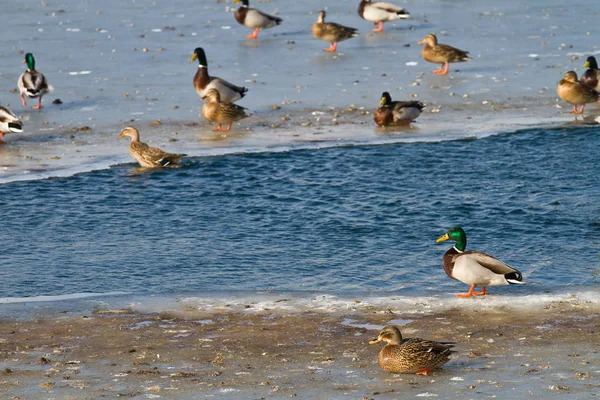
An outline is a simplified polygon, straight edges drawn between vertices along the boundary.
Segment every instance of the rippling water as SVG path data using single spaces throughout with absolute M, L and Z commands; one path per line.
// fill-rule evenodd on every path
M 440 264 L 448 243 L 436 245 L 434 240 L 456 223 L 467 230 L 469 248 L 489 252 L 523 271 L 529 285 L 503 289 L 519 293 L 532 288 L 596 284 L 600 250 L 600 219 L 598 209 L 600 165 L 597 161 L 600 135 L 597 128 L 583 127 L 522 131 L 481 140 L 349 147 L 195 158 L 179 170 L 142 172 L 130 164 L 71 177 L 6 184 L 0 187 L 3 209 L 1 288 L 4 297 L 31 296 L 123 290 L 138 293 L 166 294 L 220 290 L 299 289 L 333 291 L 422 289 L 426 292 L 465 290 L 464 284 L 447 278 Z

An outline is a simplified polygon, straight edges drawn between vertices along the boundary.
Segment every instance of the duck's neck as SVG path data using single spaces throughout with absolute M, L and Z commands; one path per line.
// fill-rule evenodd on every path
M 249 5 L 249 0 L 242 0 L 242 4 L 241 7 L 246 7 L 246 9 Z
M 26 58 L 27 67 L 29 71 L 34 71 L 35 69 L 35 60 L 33 56 L 29 55 Z
M 454 247 L 457 251 L 462 252 L 464 252 L 466 247 L 467 243 L 466 235 L 462 234 L 457 240 L 456 238 L 456 243 Z

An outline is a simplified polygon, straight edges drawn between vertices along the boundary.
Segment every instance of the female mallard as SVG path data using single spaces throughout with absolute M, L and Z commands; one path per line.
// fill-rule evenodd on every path
M 204 118 L 211 122 L 216 122 L 218 125 L 215 131 L 230 131 L 233 122 L 248 117 L 248 116 L 245 112 L 245 108 L 229 102 L 221 101 L 219 92 L 215 89 L 211 89 L 202 100 L 209 99 L 202 107 L 201 114 Z M 222 129 L 221 125 L 227 123 L 228 125 L 227 129 Z
M 283 20 L 280 18 L 262 12 L 254 8 L 249 8 L 249 0 L 233 0 L 233 5 L 242 1 L 242 5 L 235 11 L 234 17 L 238 23 L 254 30 L 253 34 L 245 36 L 250 39 L 256 39 L 260 30 L 263 29 L 268 29 L 281 24 Z
M 386 346 L 381 349 L 378 355 L 378 363 L 381 369 L 387 372 L 426 375 L 449 361 L 450 354 L 454 352 L 451 348 L 454 347 L 455 342 L 439 342 L 416 338 L 409 338 L 403 339 L 399 328 L 395 326 L 386 326 L 380 332 L 377 338 L 370 341 L 369 344 L 375 344 L 383 341 L 387 342 Z
M 584 72 L 580 78 L 580 82 L 600 92 L 600 71 L 598 68 L 597 62 L 594 56 L 589 56 L 587 60 L 583 67 L 588 69 Z
M 452 278 L 472 286 L 467 294 L 458 294 L 457 297 L 465 298 L 474 295 L 486 295 L 486 286 L 493 286 L 515 284 L 525 284 L 522 275 L 518 270 L 488 254 L 473 250 L 465 252 L 467 242 L 465 230 L 457 226 L 452 228 L 444 235 L 436 240 L 436 244 L 447 240 L 453 240 L 457 243 L 444 254 L 443 260 L 442 264 L 447 275 Z M 474 292 L 476 286 L 482 286 L 482 292 Z
M 557 89 L 558 96 L 563 100 L 573 105 L 574 107 L 570 113 L 577 114 L 582 114 L 584 110 L 585 104 L 597 102 L 599 99 L 599 93 L 590 87 L 581 83 L 577 79 L 577 74 L 573 71 L 568 71 L 559 82 Z M 581 111 L 576 107 L 581 104 Z
M 354 37 L 359 36 L 357 29 L 330 22 L 325 22 L 326 13 L 324 10 L 319 12 L 318 21 L 312 25 L 312 33 L 314 37 L 331 43 L 329 48 L 324 49 L 324 51 L 331 52 L 335 52 L 337 47 L 337 43 Z
M 195 49 L 190 61 L 191 62 L 198 60 L 199 66 L 193 80 L 194 87 L 201 98 L 205 96 L 210 89 L 217 89 L 225 101 L 232 102 L 239 100 L 245 96 L 248 89 L 244 87 L 240 87 L 232 84 L 220 78 L 209 76 L 206 56 L 204 50 L 199 47 Z
M 22 132 L 22 124 L 21 122 L 12 111 L 5 107 L 0 106 L 0 143 L 5 143 L 2 139 L 5 134 L 10 133 L 18 133 Z
M 177 163 L 187 154 L 175 154 L 164 152 L 163 150 L 149 146 L 145 143 L 139 141 L 139 131 L 133 127 L 129 126 L 124 128 L 119 136 L 121 138 L 128 136 L 132 139 L 129 147 L 130 153 L 135 160 L 144 168 L 159 168 L 163 167 L 178 168 Z
M 31 53 L 27 53 L 23 62 L 27 64 L 27 70 L 18 78 L 18 86 L 23 106 L 26 108 L 27 104 L 24 96 L 31 98 L 38 98 L 39 102 L 37 106 L 31 107 L 34 109 L 42 109 L 42 99 L 43 95 L 52 91 L 52 87 L 48 84 L 44 75 L 35 69 L 35 59 Z
M 448 72 L 450 63 L 463 62 L 471 60 L 468 56 L 468 52 L 443 44 L 438 44 L 437 38 L 435 34 L 429 34 L 417 44 L 426 44 L 422 51 L 422 56 L 427 62 L 442 64 L 439 69 L 431 71 L 435 74 L 446 75 Z
M 373 22 L 374 26 L 378 26 L 373 32 L 383 32 L 383 23 L 394 20 L 403 19 L 410 19 L 411 17 L 408 11 L 401 7 L 396 6 L 390 3 L 378 1 L 376 2 L 371 2 L 371 0 L 362 0 L 358 7 L 358 13 L 361 18 Z
M 380 103 L 381 107 L 377 109 L 374 115 L 374 120 L 376 124 L 383 127 L 387 126 L 408 125 L 419 116 L 424 107 L 423 103 L 416 101 L 392 101 L 391 97 L 388 92 L 383 92 Z

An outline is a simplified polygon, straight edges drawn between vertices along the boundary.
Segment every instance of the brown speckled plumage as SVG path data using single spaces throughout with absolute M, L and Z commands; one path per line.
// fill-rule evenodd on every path
M 325 22 L 326 12 L 324 11 L 320 11 L 317 22 L 312 25 L 312 33 L 314 37 L 323 40 L 332 44 L 332 46 L 328 49 L 324 49 L 327 51 L 335 51 L 337 42 L 339 42 L 358 36 L 357 29 L 345 26 L 332 22 Z
M 378 364 L 382 370 L 393 373 L 420 374 L 426 375 L 449 361 L 451 353 L 453 353 L 454 342 L 439 342 L 417 338 L 409 338 L 403 339 L 399 328 L 395 326 L 387 326 L 382 329 L 377 338 L 368 343 L 373 344 L 383 341 L 387 342 L 386 346 L 381 349 L 378 356 Z
M 245 112 L 245 108 L 232 103 L 221 101 L 219 92 L 212 88 L 203 99 L 209 99 L 202 107 L 201 115 L 210 122 L 215 122 L 219 125 L 216 130 L 224 130 L 220 128 L 222 124 L 229 124 L 225 131 L 229 131 L 233 122 L 240 120 L 249 116 Z
M 163 167 L 174 168 L 178 168 L 177 164 L 185 154 L 177 154 L 164 152 L 163 150 L 153 147 L 148 146 L 146 143 L 139 141 L 139 133 L 137 129 L 133 127 L 125 127 L 119 137 L 122 138 L 127 136 L 131 137 L 131 142 L 129 147 L 130 153 L 135 160 L 144 168 L 159 168 Z
M 442 67 L 434 72 L 441 74 L 447 74 L 450 63 L 463 62 L 471 60 L 467 52 L 448 45 L 438 43 L 437 38 L 434 34 L 429 34 L 425 36 L 425 38 L 417 43 L 425 45 L 422 50 L 422 56 L 424 60 L 433 63 L 442 64 L 445 68 L 445 72 L 442 72 Z
M 573 71 L 569 71 L 564 76 L 562 80 L 560 80 L 557 89 L 557 93 L 560 98 L 568 103 L 574 105 L 574 109 L 571 113 L 579 114 L 583 113 L 585 104 L 597 102 L 599 99 L 599 93 L 590 87 L 581 83 L 577 79 L 577 74 Z M 577 108 L 578 104 L 582 106 L 580 111 Z

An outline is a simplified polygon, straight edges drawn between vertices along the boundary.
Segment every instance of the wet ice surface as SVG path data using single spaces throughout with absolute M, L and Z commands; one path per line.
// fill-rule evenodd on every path
M 66 1 L 59 2 L 5 1 L 0 103 L 7 104 L 23 119 L 26 133 L 9 135 L 1 151 L 0 182 L 70 174 L 130 161 L 126 142 L 115 139 L 124 125 L 133 124 L 140 128 L 143 140 L 166 149 L 195 156 L 356 143 L 445 140 L 460 137 L 478 137 L 531 125 L 553 125 L 573 122 L 566 104 L 556 100 L 555 86 L 567 69 L 581 73 L 585 56 L 600 53 L 591 24 L 599 13 L 589 2 L 547 2 L 525 6 L 516 0 L 493 4 L 465 2 L 403 2 L 414 18 L 386 24 L 384 34 L 371 33 L 371 25 L 357 16 L 354 2 L 268 2 L 257 5 L 266 12 L 275 12 L 286 21 L 279 27 L 261 32 L 258 41 L 244 39 L 249 30 L 235 23 L 232 4 L 213 1 L 156 3 L 108 0 L 101 3 Z M 249 88 L 249 94 L 239 103 L 252 111 L 254 115 L 235 126 L 235 132 L 217 135 L 199 115 L 201 103 L 190 82 L 198 65 L 187 61 L 197 45 L 206 48 L 211 74 Z M 395 99 L 420 99 L 429 105 L 413 128 L 388 131 L 377 129 L 371 119 L 383 91 L 389 91 Z M 17 93 L 11 93 L 23 68 L 21 51 L 35 53 L 38 68 L 56 89 L 44 98 L 44 111 L 23 110 Z M 422 60 L 417 42 L 430 32 L 437 33 L 440 41 L 469 51 L 474 61 L 452 65 L 449 77 L 434 76 L 430 71 L 437 67 Z M 311 37 L 310 28 L 322 6 L 328 7 L 328 20 L 359 28 L 361 37 L 341 43 L 337 54 L 322 53 L 325 43 Z M 599 107 L 588 106 L 587 122 L 595 123 Z M 63 105 L 51 105 L 54 98 L 61 98 Z

